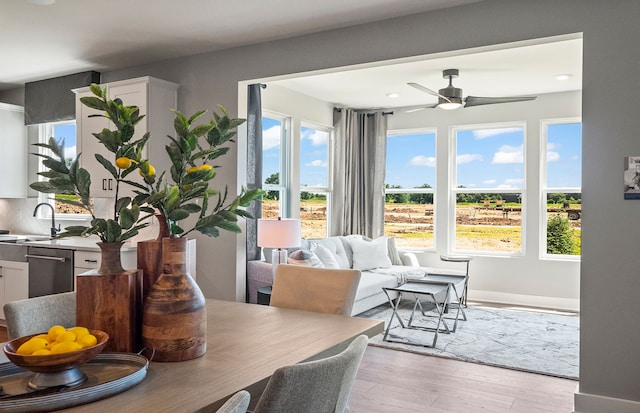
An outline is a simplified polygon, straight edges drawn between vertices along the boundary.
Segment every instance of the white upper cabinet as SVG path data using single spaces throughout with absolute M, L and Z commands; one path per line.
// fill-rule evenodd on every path
M 151 132 L 151 138 L 148 143 L 143 154 L 155 167 L 160 172 L 167 163 L 164 147 L 168 142 L 166 136 L 173 133 L 173 113 L 171 109 L 177 109 L 177 94 L 178 84 L 173 83 L 151 77 L 143 77 L 104 84 L 107 88 L 110 99 L 120 98 L 126 106 L 138 106 L 141 114 L 145 115 L 144 119 L 136 125 L 135 139 L 142 137 L 147 131 Z M 91 176 L 91 193 L 93 197 L 112 198 L 116 196 L 115 192 L 116 188 L 115 180 L 95 158 L 97 152 L 113 162 L 113 154 L 107 151 L 93 134 L 99 132 L 104 128 L 114 129 L 114 125 L 105 118 L 101 117 L 88 117 L 98 111 L 89 108 L 80 103 L 79 98 L 86 96 L 93 96 L 87 87 L 75 90 L 76 96 L 76 125 L 78 146 L 82 154 L 80 161 L 83 168 L 87 169 Z M 132 188 L 125 184 L 120 187 L 119 197 L 133 195 Z M 142 178 L 137 173 L 133 173 L 125 178 L 134 181 L 142 182 Z
M 27 139 L 26 128 L 24 124 L 24 107 L 2 103 L 0 103 L 0 149 L 0 176 L 3 177 L 0 187 L 0 198 L 25 198 L 27 194 Z

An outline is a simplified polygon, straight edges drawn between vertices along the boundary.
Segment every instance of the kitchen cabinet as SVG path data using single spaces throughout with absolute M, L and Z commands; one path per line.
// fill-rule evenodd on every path
M 74 256 L 74 276 L 78 275 L 91 270 L 96 270 L 100 267 L 101 259 L 101 255 L 100 251 L 75 251 Z M 137 268 L 137 254 L 135 249 L 125 250 L 121 251 L 121 262 L 124 269 L 133 269 Z
M 27 140 L 26 128 L 24 124 L 24 107 L 2 103 L 0 103 L 0 147 L 3 149 L 0 152 L 0 176 L 5 177 L 11 177 L 11 179 L 4 179 L 2 185 L 0 185 L 0 198 L 25 198 L 27 194 L 27 149 L 28 145 Z
M 5 303 L 28 298 L 29 292 L 28 279 L 28 262 L 19 262 L 0 260 L 0 318 L 5 319 L 3 308 Z
M 121 98 L 124 104 L 130 106 L 134 105 L 140 107 L 140 113 L 145 115 L 144 119 L 136 125 L 136 132 L 133 139 L 139 139 L 147 132 L 151 132 L 151 137 L 142 156 L 150 161 L 158 171 L 163 170 L 168 163 L 168 159 L 164 148 L 168 141 L 166 136 L 174 131 L 173 124 L 174 116 L 171 110 L 177 108 L 177 84 L 151 77 L 142 77 L 103 84 L 107 88 L 110 99 Z M 115 180 L 95 158 L 96 153 L 102 154 L 106 159 L 113 160 L 113 154 L 109 153 L 104 147 L 93 135 L 105 128 L 113 129 L 115 127 L 104 117 L 89 117 L 99 112 L 81 104 L 79 98 L 86 96 L 92 96 L 89 87 L 73 90 L 76 94 L 76 126 L 78 147 L 82 155 L 80 159 L 81 166 L 89 171 L 91 178 L 91 193 L 93 197 L 104 198 L 115 198 Z M 125 184 L 121 186 L 118 197 L 133 195 L 132 188 Z M 126 178 L 134 181 L 143 182 L 137 173 L 133 173 Z

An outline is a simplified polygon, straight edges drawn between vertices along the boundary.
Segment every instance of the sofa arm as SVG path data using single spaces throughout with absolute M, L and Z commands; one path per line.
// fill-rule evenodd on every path
M 400 255 L 402 261 L 404 265 L 409 266 L 420 267 L 420 266 L 419 262 L 415 253 L 409 252 L 401 252 Z
M 253 260 L 247 262 L 247 281 L 249 296 L 249 303 L 257 303 L 257 290 L 262 287 L 271 286 L 273 282 L 272 265 L 264 261 Z

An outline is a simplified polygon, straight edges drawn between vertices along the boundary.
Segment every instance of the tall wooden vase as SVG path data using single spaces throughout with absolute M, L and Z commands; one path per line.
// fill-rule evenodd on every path
M 99 270 L 92 270 L 78 275 L 76 279 L 76 324 L 92 329 L 102 330 L 108 333 L 110 337 L 104 351 L 119 352 L 136 352 L 140 351 L 142 312 L 142 272 L 138 270 L 124 270 L 121 264 L 120 254 L 123 243 L 97 243 L 101 250 L 101 262 Z
M 206 351 L 206 308 L 204 296 L 196 283 L 186 270 L 186 238 L 163 238 L 162 243 L 162 255 L 163 271 L 150 289 L 148 294 L 144 300 L 142 331 L 143 346 L 153 361 L 184 361 L 202 356 Z
M 143 298 L 147 296 L 150 289 L 157 279 L 162 271 L 162 239 L 170 236 L 166 218 L 160 214 L 156 215 L 159 226 L 158 235 L 156 239 L 141 241 L 137 243 L 137 268 L 142 270 L 143 284 Z

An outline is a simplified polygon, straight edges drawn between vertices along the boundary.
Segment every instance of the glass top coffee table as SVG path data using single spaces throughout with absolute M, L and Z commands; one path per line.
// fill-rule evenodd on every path
M 458 317 L 460 311 L 459 307 L 455 318 L 448 318 L 454 321 L 454 327 L 450 329 L 444 316 L 446 304 L 451 291 L 457 294 L 452 282 L 422 279 L 416 279 L 396 287 L 382 287 L 388 299 L 393 311 L 384 333 L 383 340 L 389 342 L 395 342 L 432 348 L 436 346 L 439 333 L 448 334 L 454 332 L 457 325 Z M 435 333 L 431 343 L 421 343 L 406 341 L 392 340 L 389 336 L 389 332 L 395 318 L 399 323 L 401 328 L 421 330 Z M 407 322 L 404 321 L 398 312 L 399 307 L 402 301 L 405 296 L 410 296 L 414 301 L 412 310 L 409 318 Z M 416 310 L 419 310 L 423 317 L 434 319 L 433 325 L 418 325 L 414 323 Z M 425 310 L 420 299 L 430 302 L 434 305 L 434 310 Z M 389 296 L 391 291 L 397 292 L 398 296 L 395 301 Z M 435 314 L 429 314 L 430 311 Z

